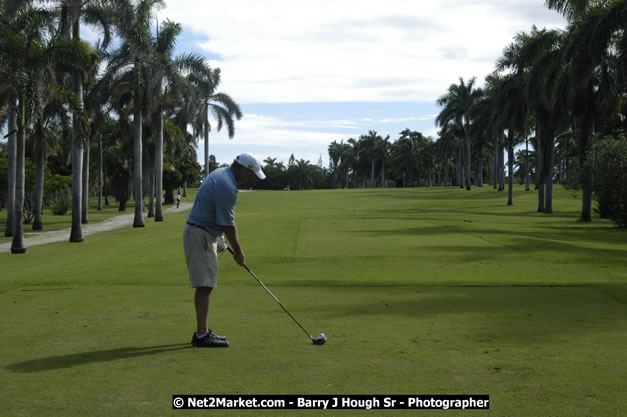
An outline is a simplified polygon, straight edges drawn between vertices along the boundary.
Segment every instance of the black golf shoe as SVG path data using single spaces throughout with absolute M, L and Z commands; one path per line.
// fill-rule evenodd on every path
M 230 345 L 225 336 L 217 335 L 210 330 L 204 337 L 200 338 L 196 337 L 197 333 L 198 332 L 194 332 L 191 342 L 193 346 L 198 347 L 229 347 Z
M 208 329 L 208 334 L 211 334 L 212 336 L 213 337 L 222 340 L 227 340 L 227 337 L 222 335 L 218 335 L 214 333 L 211 329 Z M 195 338 L 197 334 L 197 332 L 194 332 L 193 338 Z

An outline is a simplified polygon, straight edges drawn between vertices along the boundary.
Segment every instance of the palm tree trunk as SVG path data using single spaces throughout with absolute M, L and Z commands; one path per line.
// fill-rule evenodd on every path
M 482 148 L 480 145 L 478 153 L 479 157 L 478 156 L 477 171 L 477 186 L 482 188 L 483 184 L 483 163 L 482 152 Z
M 498 187 L 499 178 L 498 180 L 497 170 L 498 172 L 497 166 L 499 162 L 499 141 L 498 134 L 494 139 L 494 153 L 492 156 L 492 184 L 495 191 Z
M 32 227 L 32 230 L 43 230 L 42 217 L 41 219 L 44 188 L 45 155 L 45 149 L 42 136 L 41 135 L 37 135 L 35 139 L 36 167 L 36 185 L 34 203 L 33 211 L 34 213 L 34 219 Z
M 156 138 L 157 142 L 155 146 L 155 168 L 154 172 L 155 178 L 156 202 L 156 208 L 155 221 L 159 222 L 163 220 L 163 212 L 161 194 L 162 196 L 163 182 L 163 132 L 164 126 L 163 117 L 163 113 L 161 109 L 159 109 L 158 126 Z
M 370 183 L 370 187 L 373 188 L 375 187 L 375 162 L 374 158 L 372 159 L 371 160 L 371 168 Z
M 72 225 L 70 237 L 70 242 L 83 242 L 81 224 L 82 188 L 82 181 L 83 147 L 81 135 L 81 129 L 79 123 L 79 115 L 73 114 L 72 139 Z M 74 93 L 82 103 L 83 90 L 82 85 L 82 74 L 78 71 L 73 72 L 73 89 Z
M 72 225 L 70 237 L 70 242 L 83 242 L 81 223 L 82 187 L 82 170 L 83 146 L 81 128 L 79 122 L 79 115 L 74 112 L 72 123 Z M 74 70 L 72 76 L 72 87 L 74 94 L 78 97 L 81 107 L 83 104 L 83 87 L 82 72 L 79 70 Z M 80 40 L 80 18 L 79 20 L 80 1 L 73 3 L 73 16 L 74 20 L 72 28 L 74 40 Z
M 135 64 L 134 95 L 134 189 L 135 209 L 133 227 L 144 227 L 143 210 L 143 196 L 142 183 L 143 179 L 142 164 L 142 114 L 141 101 L 140 78 L 141 64 L 138 60 Z
M 466 161 L 465 159 L 466 165 L 466 190 L 471 190 L 471 144 L 470 137 L 467 133 L 466 136 L 465 140 L 466 144 Z
M 498 156 L 498 168 L 497 172 L 499 184 L 498 191 L 504 191 L 504 170 L 505 172 L 504 165 L 504 136 L 505 138 L 504 132 L 500 134 L 499 142 L 498 151 L 499 149 Z
M 5 231 L 5 236 L 10 237 L 14 235 L 15 225 L 15 203 L 16 181 L 16 158 L 17 116 L 15 99 L 14 98 L 10 101 L 8 116 L 8 142 L 7 146 L 8 156 L 8 182 L 7 205 L 7 219 Z
M 508 135 L 507 145 L 508 155 L 508 201 L 507 205 L 513 205 L 513 169 L 514 153 L 513 146 L 514 138 L 513 140 L 514 135 L 510 128 Z
M 82 190 L 81 221 L 82 224 L 88 224 L 89 193 L 89 151 L 90 149 L 89 142 L 87 142 L 84 147 L 83 153 L 82 176 Z
M 547 135 L 544 139 L 544 166 L 545 178 L 544 182 L 545 188 L 545 202 L 544 213 L 548 214 L 552 214 L 552 196 L 553 180 L 554 158 L 554 138 L 552 129 L 547 129 Z
M 382 162 L 381 179 L 381 187 L 384 188 L 385 188 L 385 177 L 384 173 L 385 169 L 385 161 L 383 158 Z
M 461 144 L 458 148 L 456 162 L 456 175 L 457 185 L 461 188 L 463 188 L 462 173 L 462 155 Z
M 537 144 L 536 155 L 536 177 L 537 179 L 536 188 L 538 191 L 538 205 L 537 212 L 544 212 L 545 208 L 545 190 L 544 183 L 546 176 L 545 170 L 544 155 L 542 143 L 543 138 L 539 135 L 542 130 L 539 125 L 536 134 L 536 140 Z
M 102 173 L 103 179 L 103 191 L 105 203 L 106 206 L 109 206 L 108 193 L 112 190 L 107 190 L 106 172 L 103 167 Z
M 592 202 L 593 165 L 592 155 L 593 137 L 592 135 L 594 130 L 593 126 L 594 123 L 591 117 L 586 117 L 583 121 L 580 133 L 582 148 L 580 160 L 583 173 L 582 211 L 579 220 L 583 222 L 591 222 Z
M 444 185 L 447 186 L 449 185 L 449 162 L 448 153 L 449 152 L 445 151 L 444 158 Z
M 569 168 L 568 147 L 568 140 L 564 140 L 564 177 L 563 182 L 567 182 L 569 178 Z
M 97 176 L 98 186 L 98 203 L 97 210 L 102 212 L 103 208 L 102 204 L 103 188 L 103 158 L 102 139 L 100 139 L 98 145 L 98 168 L 97 166 L 98 172 Z
M 26 252 L 26 247 L 24 241 L 24 233 L 22 217 L 25 192 L 25 136 L 24 115 L 23 108 L 20 117 L 21 121 L 18 121 L 18 131 L 16 137 L 16 171 L 14 217 L 15 221 L 14 232 L 11 248 L 11 253 L 18 254 L 22 254 Z M 23 106 L 25 101 L 21 97 L 19 105 Z
M 145 161 L 145 166 L 147 165 L 146 169 L 143 174 L 148 181 L 142 185 L 148 189 L 148 211 L 147 218 L 155 217 L 155 199 L 156 195 L 155 184 L 155 170 L 154 155 L 152 160 Z
M 546 150 L 544 153 L 544 159 L 546 162 L 546 177 L 544 181 L 544 185 L 546 189 L 546 195 L 544 203 L 544 212 L 547 214 L 553 214 L 553 166 L 555 163 L 555 153 L 553 150 L 553 141 L 552 137 L 550 141 L 547 140 L 547 145 Z
M 209 173 L 209 123 L 206 121 L 204 124 L 204 137 L 205 141 L 204 146 L 204 158 L 205 174 L 205 178 Z
M 494 184 L 494 179 L 493 181 L 494 175 L 494 159 L 493 155 L 492 155 L 489 160 L 488 164 L 489 164 L 488 172 L 489 178 L 489 185 L 493 186 Z
M 529 179 L 530 181 L 529 168 L 529 152 L 528 143 L 529 141 L 527 137 L 525 141 L 526 146 L 525 167 L 525 182 L 526 186 L 525 187 L 525 191 L 530 191 L 530 184 Z
M 535 187 L 536 191 L 539 187 L 541 182 L 541 176 L 543 165 L 543 152 L 542 148 L 538 134 L 538 131 L 536 131 L 536 141 L 535 145 L 536 157 L 535 163 L 536 167 L 535 180 Z

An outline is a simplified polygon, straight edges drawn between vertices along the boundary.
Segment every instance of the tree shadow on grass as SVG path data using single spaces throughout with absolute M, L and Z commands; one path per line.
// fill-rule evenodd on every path
M 140 347 L 127 347 L 96 351 L 53 356 L 26 361 L 8 365 L 4 368 L 15 373 L 29 373 L 60 369 L 100 362 L 107 362 L 144 356 L 192 348 L 189 343 Z
M 568 338 L 598 333 L 606 337 L 616 337 L 625 340 L 627 334 L 623 331 L 625 324 L 625 298 L 627 294 L 627 285 L 608 285 L 596 287 L 458 287 L 409 288 L 401 293 L 396 289 L 382 290 L 373 295 L 364 293 L 364 289 L 358 291 L 355 301 L 308 308 L 322 320 L 327 319 L 334 322 L 338 319 L 344 320 L 348 317 L 355 320 L 385 327 L 387 323 L 394 323 L 399 320 L 405 320 L 404 331 L 409 335 L 413 334 L 412 320 L 417 324 L 435 329 L 441 327 L 462 329 L 470 336 L 476 339 L 488 335 L 513 344 L 524 344 L 534 340 L 546 340 L 563 337 Z M 301 308 L 302 312 L 304 316 L 307 309 Z M 608 296 L 614 299 L 615 303 L 610 301 Z

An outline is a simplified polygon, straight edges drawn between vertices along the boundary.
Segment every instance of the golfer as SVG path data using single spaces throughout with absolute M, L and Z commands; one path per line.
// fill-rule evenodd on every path
M 232 250 L 235 262 L 240 265 L 245 265 L 245 256 L 238 238 L 238 232 L 234 220 L 234 211 L 237 199 L 237 185 L 249 183 L 256 178 L 264 179 L 265 175 L 256 156 L 249 153 L 244 153 L 236 157 L 230 167 L 216 169 L 207 176 L 200 187 L 183 233 L 184 250 L 192 288 L 195 288 L 194 304 L 196 313 L 197 329 L 192 338 L 192 345 L 199 347 L 229 347 L 226 337 L 217 335 L 208 328 L 208 313 L 212 291 L 217 285 L 218 266 L 217 253 L 224 250 L 223 234 L 225 234 Z

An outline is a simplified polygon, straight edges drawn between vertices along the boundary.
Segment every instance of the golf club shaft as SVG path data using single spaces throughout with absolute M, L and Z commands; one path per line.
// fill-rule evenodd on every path
M 270 290 L 254 273 L 246 264 L 241 265 L 250 273 L 253 277 L 270 295 L 281 307 L 298 325 L 312 341 L 314 339 L 307 331 L 298 321 L 282 304 L 279 300 Z M 232 254 L 234 253 L 231 248 L 227 246 L 227 250 Z

